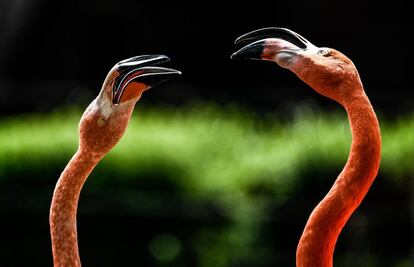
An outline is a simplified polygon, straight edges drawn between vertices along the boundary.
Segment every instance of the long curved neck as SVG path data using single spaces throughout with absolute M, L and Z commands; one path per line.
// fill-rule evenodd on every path
M 54 264 L 55 267 L 74 266 L 81 266 L 78 250 L 76 223 L 76 216 L 79 196 L 84 183 L 91 172 L 102 157 L 91 155 L 84 150 L 78 149 L 62 173 L 57 183 L 53 196 L 50 212 L 50 226 Z
M 333 266 L 333 254 L 335 245 L 339 234 L 351 215 L 359 205 L 365 196 L 377 174 L 379 168 L 381 153 L 381 139 L 379 125 L 376 115 L 365 93 L 362 94 L 343 105 L 347 111 L 352 133 L 352 144 L 348 160 L 343 170 L 328 193 L 313 211 L 308 220 L 298 245 L 296 256 L 296 263 L 297 267 L 329 267 Z

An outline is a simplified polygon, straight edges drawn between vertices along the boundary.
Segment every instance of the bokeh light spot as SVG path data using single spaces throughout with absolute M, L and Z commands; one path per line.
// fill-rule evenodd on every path
M 152 239 L 149 244 L 149 249 L 151 253 L 158 261 L 163 262 L 168 262 L 172 261 L 177 258 L 180 253 L 182 248 L 180 240 L 174 236 L 170 234 L 159 234 Z

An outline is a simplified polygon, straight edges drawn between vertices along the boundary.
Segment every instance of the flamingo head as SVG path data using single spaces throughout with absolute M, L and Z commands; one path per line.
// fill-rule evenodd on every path
M 170 60 L 165 55 L 143 55 L 120 61 L 110 70 L 97 97 L 88 107 L 84 113 L 79 124 L 80 148 L 85 149 L 90 153 L 94 153 L 98 155 L 104 155 L 119 141 L 126 129 L 136 102 L 139 100 L 143 92 L 157 84 L 170 79 L 181 74 L 181 72 L 176 70 L 157 66 L 153 66 Z
M 236 39 L 235 44 L 249 43 L 243 47 L 232 55 L 232 59 L 247 59 L 264 60 L 276 62 L 280 66 L 290 70 L 317 92 L 342 104 L 351 99 L 356 95 L 363 93 L 362 85 L 356 68 L 350 59 L 340 52 L 332 48 L 320 47 L 315 46 L 302 36 L 295 32 L 285 28 L 272 27 L 256 30 L 243 35 Z

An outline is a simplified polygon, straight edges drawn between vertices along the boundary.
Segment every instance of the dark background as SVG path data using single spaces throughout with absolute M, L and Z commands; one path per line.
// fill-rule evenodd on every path
M 316 1 L 262 1 L 250 3 L 206 1 L 190 3 L 145 1 L 102 1 L 94 0 L 63 2 L 41 0 L 23 1 L 3 0 L 0 4 L 0 106 L 2 114 L 46 110 L 63 104 L 83 103 L 90 101 L 85 93 L 95 96 L 109 68 L 119 60 L 140 54 L 159 53 L 168 55 L 172 60 L 171 66 L 179 68 L 184 73 L 183 77 L 161 90 L 155 90 L 146 97 L 146 101 L 177 104 L 199 99 L 222 103 L 233 102 L 261 108 L 273 109 L 283 103 L 312 98 L 324 105 L 330 101 L 318 97 L 290 72 L 270 67 L 271 63 L 255 62 L 231 62 L 228 57 L 236 49 L 233 42 L 236 37 L 248 31 L 262 27 L 275 26 L 287 27 L 300 33 L 317 45 L 336 48 L 350 57 L 358 67 L 367 92 L 376 108 L 390 114 L 411 110 L 413 91 L 409 86 L 409 80 L 410 35 L 404 10 L 408 7 L 404 1 L 348 2 Z M 298 87 L 299 90 L 284 90 L 283 86 Z
M 196 101 L 246 106 L 260 114 L 274 110 L 286 111 L 285 107 L 297 103 L 313 102 L 327 111 L 339 109 L 337 104 L 317 95 L 291 73 L 267 62 L 231 61 L 229 57 L 237 48 L 232 44 L 236 37 L 248 31 L 267 26 L 287 27 L 303 35 L 316 45 L 336 48 L 352 59 L 360 72 L 366 91 L 378 113 L 383 117 L 392 119 L 413 111 L 413 89 L 410 83 L 411 31 L 404 11 L 408 9 L 408 1 L 360 1 L 353 3 L 349 1 L 253 1 L 249 2 L 203 1 L 190 3 L 147 1 L 93 0 L 73 1 L 29 0 L 0 0 L 0 113 L 3 118 L 23 113 L 48 112 L 63 106 L 84 106 L 95 97 L 108 70 L 118 61 L 132 56 L 155 53 L 168 55 L 173 62 L 166 64 L 183 72 L 182 77 L 161 86 L 145 95 L 144 102 L 149 105 L 182 105 Z M 155 229 L 162 229 L 165 224 L 174 224 L 184 238 L 198 222 L 143 218 L 137 222 L 136 218 L 101 215 L 94 217 L 84 217 L 79 239 L 96 239 L 112 225 L 118 230 L 119 237 L 111 236 L 115 250 L 97 241 L 80 253 L 85 255 L 85 266 L 105 266 L 105 258 L 121 258 L 120 263 L 126 264 L 129 257 L 136 262 L 134 250 L 128 245 L 139 238 L 144 248 L 151 231 L 140 231 L 151 226 Z M 390 258 L 409 253 L 412 248 L 412 230 L 406 221 L 400 229 L 393 220 L 387 227 L 372 230 L 371 248 L 377 253 L 383 253 Z M 14 257 L 33 255 L 43 262 L 51 263 L 48 235 L 43 237 L 38 246 L 35 233 L 27 240 L 23 235 L 33 233 L 27 230 L 23 234 L 15 236 L 6 235 L 5 240 L 14 248 L 21 246 L 22 251 L 7 251 Z M 28 213 L 24 215 L 11 213 L 16 221 L 9 219 L 3 225 L 3 231 L 12 230 L 26 222 L 33 231 L 47 231 L 47 219 L 44 214 Z M 298 235 L 302 230 L 302 222 L 307 214 L 290 217 L 285 214 L 286 249 L 292 265 Z M 380 184 L 369 197 L 379 200 L 387 191 L 387 184 Z M 99 255 L 99 250 L 93 250 L 94 245 L 108 248 L 101 260 L 92 261 L 87 255 Z M 393 210 L 392 206 L 374 208 L 370 212 L 383 214 L 384 218 Z M 183 266 L 194 266 L 191 255 L 181 259 Z M 389 242 L 389 246 L 376 247 L 375 242 L 382 240 L 381 234 Z M 400 236 L 407 232 L 411 239 L 404 241 L 395 238 L 395 231 Z M 7 266 L 14 266 L 10 257 L 0 254 Z M 268 233 L 269 237 L 283 234 L 283 230 L 276 229 Z M 294 200 L 293 206 L 308 201 L 304 197 Z M 226 224 L 215 217 L 210 223 L 219 225 Z M 159 265 L 143 260 L 143 266 L 168 266 Z M 409 201 L 409 193 L 404 192 L 404 201 Z M 103 225 L 96 225 L 96 221 L 104 221 Z M 352 238 L 344 243 L 352 245 Z M 265 229 L 273 229 L 271 224 Z

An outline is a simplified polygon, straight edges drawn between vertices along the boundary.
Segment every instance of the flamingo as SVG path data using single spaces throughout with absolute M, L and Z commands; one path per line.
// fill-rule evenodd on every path
M 181 74 L 178 70 L 154 66 L 153 65 L 169 61 L 169 58 L 163 55 L 144 55 L 127 59 L 119 62 L 110 70 L 96 99 L 91 102 L 80 119 L 79 128 L 79 146 L 77 151 L 69 162 L 59 178 L 54 191 L 50 211 L 50 227 L 54 267 L 81 266 L 77 241 L 76 216 L 79 197 L 82 188 L 88 176 L 101 159 L 118 143 L 126 129 L 135 105 L 144 91 L 156 84 Z
M 352 214 L 360 204 L 371 186 L 378 172 L 381 155 L 381 138 L 378 120 L 371 104 L 365 92 L 358 72 L 352 61 L 342 53 L 334 49 L 325 47 L 317 47 L 297 33 L 285 28 L 271 27 L 253 31 L 243 35 L 236 39 L 235 44 L 250 42 L 233 54 L 232 59 L 245 59 L 264 60 L 276 62 L 280 66 L 290 70 L 318 93 L 335 101 L 342 105 L 346 110 L 350 124 L 352 135 L 352 143 L 349 156 L 346 165 L 327 194 L 312 212 L 307 222 L 299 242 L 296 253 L 296 267 L 333 267 L 333 255 L 336 242 L 342 229 Z

